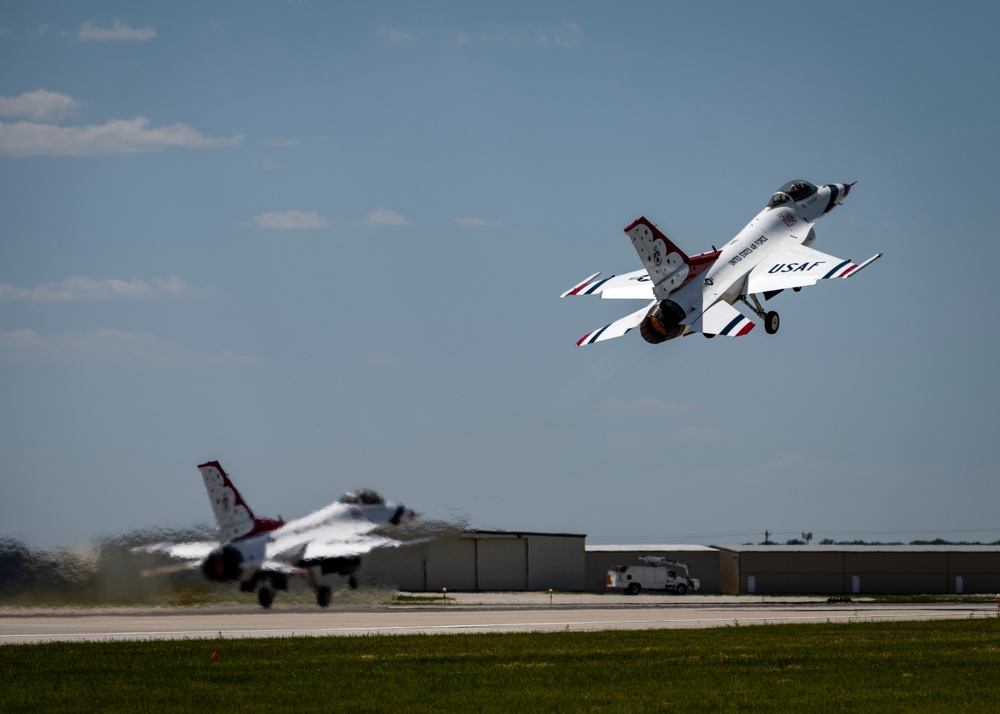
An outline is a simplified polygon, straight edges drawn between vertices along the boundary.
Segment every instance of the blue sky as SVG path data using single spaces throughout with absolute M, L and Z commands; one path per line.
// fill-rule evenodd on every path
M 5 1 L 0 9 L 0 531 L 48 548 L 150 525 L 184 525 L 211 519 L 196 464 L 219 458 L 260 515 L 299 516 L 363 484 L 435 518 L 461 518 L 480 528 L 586 533 L 592 543 L 737 543 L 814 533 L 816 538 L 1000 540 L 997 440 L 996 187 L 1000 8 L 994 3 L 770 3 L 170 3 Z M 557 296 L 597 269 L 609 274 L 641 267 L 622 228 L 644 214 L 691 254 L 728 241 L 792 177 L 820 183 L 859 181 L 848 201 L 818 225 L 817 249 L 857 261 L 883 250 L 886 257 L 857 277 L 777 297 L 782 331 L 730 340 L 689 337 L 653 348 L 637 334 L 581 349 L 577 338 L 639 305 Z

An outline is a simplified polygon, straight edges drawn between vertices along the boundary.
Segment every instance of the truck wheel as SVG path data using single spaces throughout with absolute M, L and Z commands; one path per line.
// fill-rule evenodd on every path
M 640 592 L 641 586 L 637 583 L 630 583 L 626 590 L 626 594 L 632 595 L 636 595 Z
M 679 595 L 684 595 L 686 591 L 686 586 L 682 584 L 678 584 L 675 589 L 676 594 Z

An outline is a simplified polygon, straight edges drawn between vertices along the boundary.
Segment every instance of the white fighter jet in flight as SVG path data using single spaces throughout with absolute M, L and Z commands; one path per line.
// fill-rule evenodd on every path
M 733 305 L 739 301 L 764 323 L 766 333 L 775 334 L 780 323 L 777 312 L 765 310 L 757 295 L 768 300 L 789 287 L 797 291 L 820 280 L 851 277 L 882 256 L 881 252 L 859 264 L 823 253 L 810 247 L 815 239 L 814 224 L 843 202 L 854 184 L 837 183 L 818 187 L 802 179 L 785 183 L 773 196 L 764 209 L 724 247 L 689 257 L 643 216 L 625 228 L 645 267 L 631 273 L 601 279 L 598 272 L 561 295 L 598 295 L 602 298 L 644 299 L 650 302 L 637 311 L 583 336 L 576 345 L 587 345 L 621 336 L 638 326 L 645 341 L 654 344 L 699 331 L 709 338 L 717 335 L 740 336 L 748 333 L 756 325 Z
M 242 592 L 257 592 L 260 605 L 266 608 L 271 606 L 276 590 L 287 590 L 289 575 L 305 576 L 315 592 L 318 604 L 327 607 L 331 599 L 331 588 L 321 583 L 316 575 L 338 574 L 347 577 L 349 586 L 355 588 L 357 583 L 354 573 L 361 565 L 361 556 L 376 548 L 396 546 L 402 543 L 385 535 L 385 531 L 416 518 L 415 512 L 400 505 L 386 502 L 373 490 L 363 489 L 347 493 L 336 502 L 302 518 L 287 523 L 282 520 L 256 517 L 217 460 L 199 466 L 219 529 L 217 542 L 161 543 L 137 548 L 143 552 L 161 552 L 176 558 L 194 561 L 208 580 L 220 582 L 238 582 Z

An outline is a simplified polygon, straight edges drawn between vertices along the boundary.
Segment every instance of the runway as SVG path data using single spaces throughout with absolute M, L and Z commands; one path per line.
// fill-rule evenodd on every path
M 254 604 L 199 608 L 118 608 L 70 610 L 0 609 L 0 644 L 66 641 L 107 641 L 312 636 L 328 636 L 571 631 L 698 628 L 788 623 L 857 622 L 899 620 L 967 619 L 998 617 L 995 603 L 884 604 L 868 601 L 832 603 L 816 598 L 780 598 L 709 596 L 662 597 L 650 596 L 553 595 L 533 593 L 450 594 L 446 604 L 346 606 L 323 609 L 277 601 L 273 609 L 265 612 Z

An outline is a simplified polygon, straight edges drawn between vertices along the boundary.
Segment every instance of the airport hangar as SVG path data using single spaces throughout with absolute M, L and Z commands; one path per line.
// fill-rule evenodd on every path
M 368 555 L 364 569 L 372 580 L 397 583 L 401 590 L 413 592 L 539 591 L 606 592 L 606 572 L 616 565 L 641 565 L 640 556 L 660 556 L 688 564 L 691 577 L 701 580 L 701 594 L 820 595 L 1000 593 L 1000 546 L 934 545 L 810 545 L 806 546 L 756 545 L 586 545 L 586 535 L 576 534 L 471 530 L 396 549 L 387 549 Z

